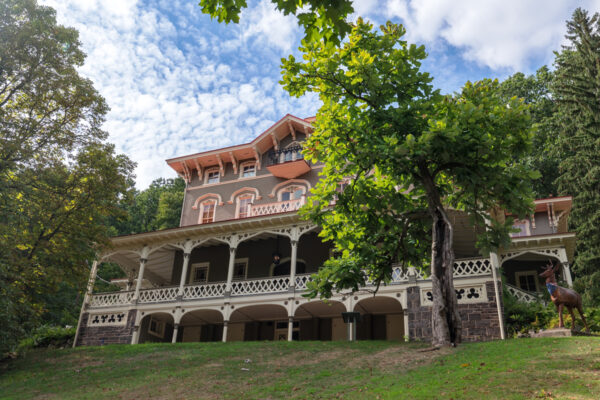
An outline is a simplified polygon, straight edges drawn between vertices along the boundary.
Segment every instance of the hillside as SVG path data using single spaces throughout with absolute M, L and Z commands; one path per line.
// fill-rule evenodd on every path
M 121 345 L 60 350 L 33 351 L 23 358 L 0 364 L 0 399 L 52 398 L 111 399 L 175 398 L 179 399 L 216 398 L 384 398 L 397 399 L 438 398 L 471 399 L 494 398 L 512 399 L 531 398 L 600 399 L 600 339 L 578 337 L 555 339 L 523 339 L 463 345 L 457 348 L 423 352 L 424 345 L 386 342 L 262 342 L 212 343 Z

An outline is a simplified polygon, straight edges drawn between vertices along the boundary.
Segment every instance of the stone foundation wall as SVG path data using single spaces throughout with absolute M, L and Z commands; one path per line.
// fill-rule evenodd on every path
M 495 299 L 494 283 L 490 281 L 486 282 L 487 302 L 466 304 L 459 304 L 459 311 L 462 321 L 462 338 L 463 342 L 470 342 L 500 339 L 499 321 Z M 431 337 L 431 306 L 421 306 L 419 287 L 411 287 L 407 289 L 407 308 L 409 332 L 409 338 L 412 340 L 429 340 Z M 498 293 L 502 293 L 501 285 Z
M 88 321 L 90 314 L 86 312 L 82 315 L 82 319 L 78 337 L 77 346 L 95 346 L 111 344 L 129 344 L 131 341 L 136 314 L 136 310 L 130 310 L 128 313 L 125 325 L 117 326 L 88 326 Z

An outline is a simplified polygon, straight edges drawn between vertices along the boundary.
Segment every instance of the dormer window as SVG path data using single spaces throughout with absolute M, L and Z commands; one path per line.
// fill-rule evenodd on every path
M 250 162 L 246 162 L 241 164 L 240 169 L 240 178 L 245 178 L 252 177 L 256 176 L 256 164 L 255 160 Z
M 282 151 L 281 158 L 280 162 L 288 162 L 302 159 L 303 157 L 301 152 L 303 147 L 297 142 L 295 141 L 290 144 Z
M 220 173 L 219 169 L 211 169 L 207 171 L 206 176 L 206 184 L 210 184 L 219 183 L 220 181 Z

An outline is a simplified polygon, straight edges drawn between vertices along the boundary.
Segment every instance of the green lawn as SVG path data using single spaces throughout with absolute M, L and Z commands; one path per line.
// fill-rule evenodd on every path
M 570 338 L 522 339 L 463 345 L 457 348 L 423 352 L 424 345 L 416 343 L 368 342 L 260 342 L 167 344 L 119 345 L 61 350 L 32 351 L 23 358 L 0 364 L 0 399 L 52 398 L 113 399 L 175 398 L 179 399 L 216 398 L 252 399 L 305 398 L 474 399 L 500 398 L 505 399 L 537 398 L 554 399 L 600 399 L 600 339 L 585 337 Z

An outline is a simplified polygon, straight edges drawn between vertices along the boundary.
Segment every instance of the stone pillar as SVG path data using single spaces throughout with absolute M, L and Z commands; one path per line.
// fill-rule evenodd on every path
M 235 261 L 236 251 L 236 247 L 231 246 L 230 249 L 230 254 L 228 270 L 227 280 L 225 292 L 225 296 L 227 297 L 231 295 L 232 287 L 233 273 Z
M 131 344 L 138 344 L 140 332 L 140 325 L 138 324 L 139 325 L 135 325 L 134 324 L 132 337 Z
M 183 258 L 183 263 L 180 281 L 179 289 L 178 294 L 179 300 L 180 302 L 183 296 L 185 282 L 187 281 L 187 274 L 189 261 L 190 257 L 190 254 L 191 253 L 187 252 L 183 254 L 184 260 Z
M 291 342 L 292 340 L 293 342 L 293 322 L 294 324 L 293 316 L 289 316 L 291 317 L 288 317 L 288 338 L 287 340 Z
M 297 262 L 297 254 L 298 240 L 291 240 L 291 249 L 290 272 L 290 289 L 293 291 L 295 287 L 296 272 Z
M 227 342 L 228 325 L 228 321 L 226 319 L 224 322 L 223 329 L 222 342 Z
M 75 347 L 79 338 L 79 333 L 81 325 L 81 320 L 84 312 L 90 302 L 94 287 L 97 274 L 97 271 L 99 263 L 96 259 L 94 261 L 91 268 L 90 274 L 87 285 L 86 292 L 82 304 L 79 317 L 75 335 L 73 342 L 73 348 Z
M 500 267 L 499 259 L 497 253 L 491 252 L 490 254 L 490 258 L 494 287 L 496 305 L 499 323 L 501 340 L 504 340 L 505 338 L 504 322 L 501 304 L 501 294 L 498 288 L 498 282 L 497 271 Z
M 177 342 L 178 331 L 179 329 L 179 324 L 177 323 L 175 323 L 172 337 L 172 342 L 173 344 Z
M 409 338 L 409 318 L 408 314 L 406 310 L 403 310 L 403 314 L 404 330 L 404 339 L 407 343 L 410 339 Z

